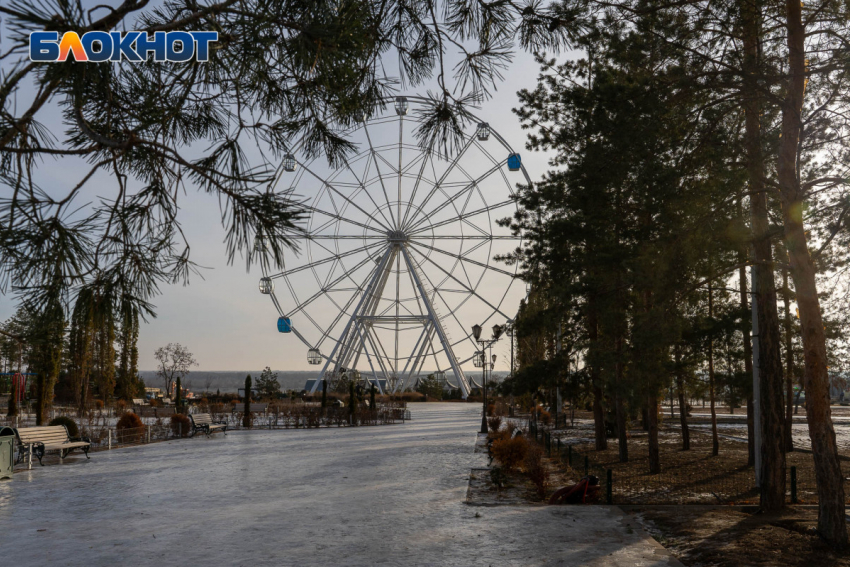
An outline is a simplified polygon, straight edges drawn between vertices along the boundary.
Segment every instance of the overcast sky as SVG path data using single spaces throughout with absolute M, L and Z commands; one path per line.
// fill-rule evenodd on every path
M 154 349 L 170 342 L 181 342 L 194 353 L 201 370 L 227 370 L 254 369 L 266 366 L 281 370 L 311 370 L 306 361 L 307 347 L 291 335 L 278 333 L 275 326 L 278 315 L 268 297 L 260 294 L 256 288 L 261 272 L 257 269 L 247 273 L 243 262 L 237 261 L 231 266 L 227 266 L 218 199 L 190 191 L 180 198 L 180 218 L 192 248 L 192 257 L 195 262 L 211 269 L 204 270 L 202 278 L 194 276 L 189 285 L 164 287 L 161 295 L 155 298 L 157 317 L 142 325 L 139 338 L 140 370 L 155 369 Z M 523 163 L 532 179 L 538 179 L 547 166 L 545 155 L 529 153 L 524 147 L 527 136 L 511 109 L 517 106 L 516 92 L 522 88 L 533 88 L 539 70 L 530 54 L 518 53 L 493 98 L 483 103 L 477 114 L 503 136 L 514 149 L 522 154 Z M 61 163 L 61 168 L 49 162 L 40 171 L 43 187 L 56 187 L 57 191 L 67 191 L 69 179 L 75 183 L 83 176 L 84 164 Z M 61 137 L 65 128 L 60 123 L 58 101 L 54 100 L 39 114 L 40 121 Z M 504 340 L 494 351 L 499 355 L 497 369 L 507 369 L 509 358 L 508 342 Z M 15 309 L 12 297 L 0 295 L 0 320 L 11 316 Z M 513 316 L 523 293 L 513 293 L 503 306 L 503 311 Z M 114 189 L 114 183 L 104 182 L 100 186 L 108 197 Z M 424 94 L 430 84 L 399 95 Z M 499 294 L 499 289 L 486 289 L 486 284 L 480 293 L 489 296 Z M 100 194 L 94 186 L 87 198 L 93 199 Z M 309 199 L 312 195 L 302 190 L 301 194 Z M 18 95 L 26 101 L 26 90 Z M 469 320 L 469 326 L 478 321 Z

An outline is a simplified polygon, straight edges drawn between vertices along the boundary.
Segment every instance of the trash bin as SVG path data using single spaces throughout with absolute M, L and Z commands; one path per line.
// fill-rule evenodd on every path
M 12 474 L 14 462 L 15 432 L 11 427 L 4 426 L 0 428 L 0 479 L 8 478 L 12 478 Z

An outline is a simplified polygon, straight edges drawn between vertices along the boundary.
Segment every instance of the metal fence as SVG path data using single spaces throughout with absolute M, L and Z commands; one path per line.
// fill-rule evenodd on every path
M 755 480 L 755 472 L 753 466 L 742 466 L 712 473 L 698 470 L 687 472 L 674 468 L 653 475 L 648 472 L 617 471 L 594 462 L 592 453 L 582 452 L 572 445 L 561 443 L 560 439 L 554 439 L 549 432 L 536 428 L 531 423 L 529 435 L 542 446 L 546 454 L 572 472 L 574 476 L 597 476 L 600 486 L 600 503 L 631 505 L 734 504 L 759 504 L 759 492 Z M 791 466 L 787 468 L 786 485 L 786 496 L 788 503 L 812 504 L 817 503 L 816 481 L 812 470 Z

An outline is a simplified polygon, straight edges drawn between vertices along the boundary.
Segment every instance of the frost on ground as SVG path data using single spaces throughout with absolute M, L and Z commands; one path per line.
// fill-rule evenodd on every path
M 79 457 L 66 459 L 66 464 L 34 468 L 0 484 L 0 550 L 14 550 L 13 565 L 84 565 L 88 567 L 123 565 L 405 565 L 495 565 L 646 566 L 678 565 L 665 550 L 617 509 L 601 506 L 588 507 L 502 506 L 494 508 L 472 507 L 464 503 L 471 468 L 486 466 L 486 456 L 472 452 L 480 419 L 479 406 L 456 403 L 413 404 L 413 421 L 401 426 L 234 432 L 212 438 L 200 437 L 94 454 L 91 461 Z

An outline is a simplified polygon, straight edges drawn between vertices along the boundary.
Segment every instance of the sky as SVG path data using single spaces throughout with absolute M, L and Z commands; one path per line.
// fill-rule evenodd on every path
M 192 249 L 192 260 L 206 268 L 201 277 L 193 276 L 188 286 L 176 285 L 164 287 L 154 301 L 157 317 L 142 323 L 139 338 L 139 369 L 155 370 L 154 350 L 170 342 L 179 342 L 193 352 L 198 362 L 197 370 L 236 370 L 269 366 L 278 370 L 314 370 L 306 361 L 307 347 L 293 335 L 278 333 L 276 329 L 277 312 L 269 298 L 258 291 L 259 267 L 246 272 L 244 262 L 237 259 L 232 266 L 227 264 L 218 199 L 190 190 L 180 198 L 180 219 Z M 547 155 L 530 152 L 524 148 L 527 136 L 512 109 L 518 105 L 517 91 L 523 88 L 534 88 L 539 70 L 531 54 L 518 52 L 492 98 L 482 103 L 476 114 L 502 136 L 522 158 L 523 164 L 532 180 L 539 179 L 547 167 Z M 56 187 L 57 192 L 67 190 L 68 179 L 77 180 L 84 175 L 84 165 L 62 162 L 60 168 L 47 163 L 39 173 L 44 187 Z M 460 319 L 449 332 L 455 338 L 493 311 L 482 306 L 474 309 L 470 304 Z M 491 301 L 499 300 L 507 284 L 502 276 L 494 277 L 484 276 L 477 292 Z M 61 124 L 58 101 L 53 99 L 39 115 L 41 122 L 61 137 L 65 127 Z M 516 281 L 501 307 L 502 312 L 513 317 L 524 292 L 524 284 Z M 496 370 L 508 370 L 510 357 L 508 337 L 493 347 L 497 357 Z M 16 309 L 11 295 L 0 295 L 0 319 L 7 319 Z M 87 196 L 91 200 L 100 195 L 99 188 L 109 197 L 115 185 L 104 178 L 101 184 L 95 183 Z M 309 199 L 320 189 L 316 184 L 304 183 L 297 187 L 299 194 Z M 433 85 L 427 84 L 398 94 L 410 96 L 423 95 Z M 471 157 L 461 161 L 471 171 L 482 167 L 481 160 Z M 303 255 L 290 258 L 293 266 L 305 261 Z M 327 171 L 327 166 L 316 162 L 316 171 Z M 471 363 L 466 363 L 463 370 L 474 373 Z M 486 195 L 488 201 L 498 199 L 498 195 Z M 23 101 L 27 99 L 25 90 L 18 94 Z M 312 292 L 307 281 L 303 293 Z M 458 353 L 458 358 L 467 358 L 469 353 Z M 436 271 L 436 267 L 428 265 L 427 270 Z M 518 176 L 510 181 L 522 181 Z

